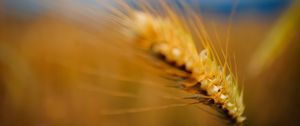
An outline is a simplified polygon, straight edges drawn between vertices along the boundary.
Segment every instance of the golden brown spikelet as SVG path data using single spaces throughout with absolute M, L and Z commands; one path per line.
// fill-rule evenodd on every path
M 172 63 L 173 67 L 180 69 L 188 73 L 188 77 L 183 77 L 186 81 L 182 83 L 182 85 L 186 91 L 195 94 L 201 94 L 196 98 L 200 102 L 208 105 L 218 110 L 225 115 L 230 122 L 240 124 L 246 119 L 243 115 L 244 110 L 243 97 L 237 86 L 237 81 L 226 63 L 220 65 L 220 62 L 216 59 L 218 58 L 216 53 L 211 45 L 211 43 L 205 34 L 201 34 L 202 38 L 201 38 L 204 49 L 198 54 L 193 37 L 187 28 L 183 19 L 179 18 L 173 10 L 165 3 L 161 2 L 162 6 L 167 12 L 167 16 L 159 16 L 149 11 L 151 9 L 145 9 L 145 11 L 139 11 L 129 7 L 125 2 L 120 5 L 124 6 L 128 13 L 123 13 L 127 16 L 121 16 L 121 22 L 117 22 L 123 25 L 120 31 L 125 31 L 125 37 L 133 41 L 141 48 L 149 51 L 155 54 L 158 54 L 165 57 L 163 60 L 167 63 Z M 196 27 L 200 30 L 199 34 L 205 32 L 203 28 Z

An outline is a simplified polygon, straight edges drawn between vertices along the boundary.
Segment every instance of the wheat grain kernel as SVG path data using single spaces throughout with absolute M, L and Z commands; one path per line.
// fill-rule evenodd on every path
M 207 91 L 208 95 L 212 95 L 217 93 L 220 89 L 220 87 L 218 86 L 213 85 L 207 89 Z

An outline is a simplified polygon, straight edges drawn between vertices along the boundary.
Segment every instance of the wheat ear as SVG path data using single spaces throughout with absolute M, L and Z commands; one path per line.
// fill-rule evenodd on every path
M 193 98 L 216 109 L 225 115 L 230 122 L 241 124 L 246 119 L 243 115 L 244 109 L 242 92 L 239 91 L 237 85 L 237 80 L 226 63 L 220 65 L 219 59 L 212 46 L 207 38 L 201 38 L 204 49 L 199 53 L 198 53 L 193 39 L 191 33 L 186 30 L 186 25 L 180 23 L 180 18 L 176 17 L 175 12 L 173 12 L 168 8 L 169 15 L 165 16 L 156 16 L 148 11 L 140 12 L 123 4 L 129 13 L 127 16 L 121 16 L 123 22 L 119 22 L 123 27 L 122 32 L 125 28 L 126 37 L 132 40 L 140 47 L 153 53 L 164 56 L 164 62 L 171 63 L 176 68 L 182 69 L 186 72 L 189 73 L 182 85 L 186 91 L 195 94 L 200 94 L 199 96 Z M 203 33 L 204 29 L 199 27 L 201 33 Z

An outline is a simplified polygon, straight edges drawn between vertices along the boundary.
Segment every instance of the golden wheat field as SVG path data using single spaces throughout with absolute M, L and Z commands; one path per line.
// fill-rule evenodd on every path
M 299 74 L 300 49 L 299 32 L 300 26 L 300 2 L 293 0 L 282 1 L 278 0 L 167 0 L 65 0 L 58 1 L 21 0 L 2 0 L 0 4 L 0 126 L 207 126 L 242 125 L 249 126 L 298 125 L 300 116 L 300 88 Z

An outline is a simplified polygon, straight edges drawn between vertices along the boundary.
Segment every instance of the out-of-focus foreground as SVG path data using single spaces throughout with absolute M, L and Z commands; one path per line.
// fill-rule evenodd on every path
M 221 119 L 211 113 L 211 109 L 201 105 L 195 105 L 181 106 L 182 97 L 188 96 L 183 92 L 172 87 L 174 81 L 162 77 L 160 72 L 153 68 L 154 61 L 150 63 L 141 60 L 142 54 L 138 49 L 119 41 L 116 34 L 118 29 L 108 21 L 110 16 L 104 8 L 109 4 L 100 0 L 80 0 L 70 1 L 66 0 L 58 2 L 31 0 L 5 0 L 0 2 L 0 125 L 110 125 L 114 126 L 121 125 L 158 125 L 224 125 Z M 267 0 L 261 3 L 248 0 L 240 0 L 237 4 L 233 1 L 227 0 L 223 2 L 209 2 L 205 0 L 199 3 L 195 0 L 194 8 L 201 8 L 201 14 L 213 41 L 215 45 L 225 50 L 226 46 L 225 42 L 228 36 L 230 41 L 228 46 L 233 66 L 237 67 L 239 80 L 244 90 L 244 97 L 247 119 L 244 125 L 296 125 L 300 116 L 300 95 L 298 91 L 300 82 L 298 78 L 300 69 L 299 63 L 300 57 L 299 18 L 298 10 L 290 8 L 299 8 L 299 2 L 274 0 Z M 232 18 L 230 15 L 230 10 L 235 8 L 236 12 Z M 229 26 L 231 33 L 226 34 Z M 153 4 L 159 4 L 153 0 Z

